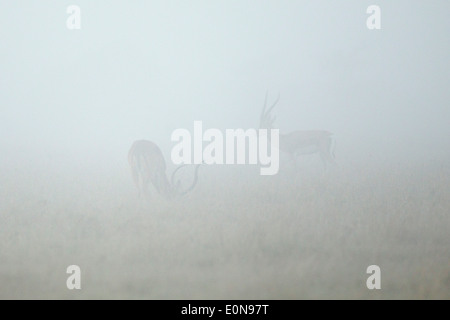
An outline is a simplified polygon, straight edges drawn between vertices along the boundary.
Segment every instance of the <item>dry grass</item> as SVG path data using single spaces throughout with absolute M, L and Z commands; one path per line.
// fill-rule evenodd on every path
M 255 170 L 244 167 L 206 168 L 202 170 L 198 187 L 188 196 L 170 203 L 157 196 L 146 202 L 137 200 L 127 168 L 98 170 L 79 167 L 68 171 L 18 167 L 2 170 L 0 186 L 0 298 L 114 299 L 118 298 L 177 299 L 450 299 L 450 253 L 449 249 L 450 171 L 449 165 L 402 165 L 336 168 L 326 174 L 290 168 L 273 177 L 261 177 Z M 69 291 L 66 287 L 66 266 L 78 264 L 82 270 L 82 291 Z M 366 267 L 372 264 L 380 265 L 382 273 L 382 289 L 371 291 L 366 288 Z

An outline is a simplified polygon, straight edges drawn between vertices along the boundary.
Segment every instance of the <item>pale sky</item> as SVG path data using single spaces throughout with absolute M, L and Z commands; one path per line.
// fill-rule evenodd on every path
M 256 128 L 266 91 L 271 99 L 282 96 L 274 112 L 277 116 L 276 124 L 282 133 L 302 129 L 324 129 L 334 133 L 342 160 L 355 154 L 381 157 L 393 155 L 410 159 L 448 157 L 450 110 L 450 63 L 450 36 L 450 1 L 331 1 L 193 1 L 45 1 L 0 1 L 0 147 L 25 157 L 58 153 L 69 157 L 105 154 L 123 160 L 133 140 L 148 139 L 157 142 L 168 153 L 171 147 L 170 133 L 177 128 L 192 129 L 194 120 L 202 120 L 206 128 Z M 73 3 L 81 8 L 81 30 L 68 30 L 66 7 Z M 381 9 L 381 30 L 367 30 L 367 6 L 377 4 Z

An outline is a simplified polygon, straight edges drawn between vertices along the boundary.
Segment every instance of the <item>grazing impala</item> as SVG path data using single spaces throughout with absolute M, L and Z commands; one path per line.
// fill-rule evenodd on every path
M 332 140 L 330 132 L 321 130 L 299 130 L 284 134 L 279 134 L 279 149 L 289 155 L 291 159 L 295 162 L 296 157 L 302 155 L 315 154 L 317 153 L 320 157 L 326 170 L 328 164 L 334 163 L 334 157 L 331 151 Z M 260 128 L 268 129 L 272 129 L 275 121 L 276 117 L 271 115 L 271 112 L 278 102 L 280 97 L 278 96 L 274 103 L 266 110 L 267 98 L 267 92 L 266 95 L 264 104 L 260 119 Z
M 185 190 L 180 190 L 179 181 L 174 184 L 176 172 L 184 166 L 179 166 L 172 174 L 170 183 L 166 175 L 166 163 L 163 155 L 159 147 L 153 142 L 145 140 L 139 140 L 134 142 L 128 153 L 128 161 L 131 168 L 133 180 L 139 192 L 139 195 L 149 193 L 148 187 L 150 182 L 151 182 L 159 194 L 160 193 L 164 198 L 170 199 L 177 196 L 186 194 L 194 188 L 197 182 L 199 164 L 196 166 L 195 171 L 194 180 L 190 186 Z

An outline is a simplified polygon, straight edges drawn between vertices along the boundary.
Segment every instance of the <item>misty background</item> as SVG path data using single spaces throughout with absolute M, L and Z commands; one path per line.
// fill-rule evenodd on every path
M 102 207 L 95 192 L 114 192 L 101 198 L 110 212 L 116 209 L 107 201 L 122 194 L 120 210 L 110 216 L 110 223 L 134 210 L 126 206 L 134 201 L 135 189 L 130 176 L 126 155 L 134 140 L 147 139 L 158 143 L 169 163 L 171 146 L 170 135 L 176 128 L 186 128 L 192 132 L 194 120 L 203 120 L 203 128 L 257 128 L 266 91 L 271 104 L 280 93 L 280 100 L 273 113 L 277 116 L 275 124 L 282 133 L 298 130 L 318 129 L 331 131 L 336 142 L 336 164 L 362 177 L 372 169 L 394 164 L 400 168 L 413 168 L 407 175 L 414 186 L 440 178 L 443 186 L 448 186 L 450 151 L 448 140 L 450 136 L 450 36 L 450 1 L 330 1 L 274 1 L 268 0 L 192 1 L 54 1 L 1 1 L 0 6 L 0 163 L 2 205 L 0 214 L 12 224 L 19 210 L 24 213 L 23 220 L 29 228 L 41 225 L 38 217 L 29 225 L 28 218 L 57 198 L 61 203 L 56 212 L 63 215 L 71 207 L 83 202 L 82 213 L 91 212 L 89 224 Z M 381 7 L 381 30 L 370 30 L 366 27 L 367 7 L 374 4 Z M 81 30 L 68 30 L 66 8 L 73 4 L 81 8 Z M 10 279 L 10 267 L 28 264 L 16 254 L 15 244 L 11 239 L 9 265 L 3 271 L 4 279 Z M 429 180 L 414 180 L 416 169 L 429 167 L 438 168 Z M 448 215 L 439 215 L 435 223 L 448 231 Z M 448 212 L 448 202 L 438 202 L 441 212 Z M 242 188 L 242 196 L 252 197 L 251 190 Z M 352 184 L 340 176 L 336 185 Z M 275 192 L 274 198 L 287 199 L 288 195 Z M 206 175 L 215 171 L 206 168 L 203 178 L 213 183 Z M 448 267 L 444 267 L 443 277 L 448 282 Z M 30 197 L 37 200 L 20 208 Z M 238 204 L 251 207 L 252 202 L 242 201 Z M 240 297 L 254 297 L 244 290 Z M 437 187 L 446 201 L 445 189 Z M 448 250 L 446 255 L 438 257 L 448 263 Z M 200 192 L 208 190 L 199 181 Z M 304 182 L 305 192 L 312 185 Z M 59 198 L 57 193 L 68 192 Z M 21 252 L 28 252 L 24 244 Z
M 366 26 L 368 1 L 225 1 L 182 1 L 156 2 L 138 1 L 130 5 L 120 1 L 76 1 L 81 9 L 81 30 L 68 30 L 65 25 L 68 15 L 64 12 L 70 3 L 30 2 L 23 4 L 2 2 L 0 10 L 0 37 L 1 41 L 0 76 L 1 98 L 0 139 L 5 158 L 51 161 L 58 158 L 89 162 L 124 161 L 127 150 L 133 141 L 142 138 L 153 140 L 165 148 L 166 155 L 171 146 L 170 135 L 175 128 L 192 129 L 194 120 L 203 120 L 205 128 L 257 128 L 265 93 L 269 92 L 269 103 L 280 93 L 281 99 L 274 112 L 277 116 L 276 124 L 282 133 L 298 129 L 325 129 L 334 133 L 338 144 L 336 153 L 349 159 L 369 155 L 381 160 L 398 157 L 410 161 L 449 156 L 445 141 L 449 135 L 449 42 L 448 1 L 438 1 L 428 4 L 418 1 L 380 2 L 382 30 L 369 30 Z

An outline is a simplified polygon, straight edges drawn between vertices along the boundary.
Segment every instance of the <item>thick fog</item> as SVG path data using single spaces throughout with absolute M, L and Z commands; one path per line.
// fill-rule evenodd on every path
M 276 1 L 84 1 L 1 1 L 0 6 L 0 171 L 1 177 L 0 248 L 0 298 L 32 298 L 43 297 L 74 298 L 290 298 L 449 298 L 449 291 L 442 288 L 449 274 L 448 234 L 450 135 L 450 26 L 448 1 Z M 274 126 L 283 134 L 299 130 L 325 130 L 332 133 L 335 165 L 323 171 L 320 157 L 306 156 L 294 164 L 281 154 L 280 177 L 264 177 L 244 172 L 246 167 L 208 166 L 200 169 L 198 184 L 188 197 L 171 203 L 152 189 L 148 200 L 141 199 L 131 177 L 127 154 L 135 140 L 151 140 L 160 147 L 167 163 L 169 177 L 175 166 L 171 163 L 172 131 L 183 127 L 193 133 L 194 120 L 201 120 L 205 129 L 258 128 L 266 94 L 268 106 L 280 97 L 273 110 Z M 299 267 L 310 280 L 316 265 L 331 265 L 326 252 L 335 252 L 333 236 L 323 243 L 320 235 L 338 230 L 336 238 L 350 230 L 360 230 L 353 240 L 335 245 L 348 248 L 358 262 L 362 291 L 328 291 L 337 279 L 354 279 L 349 275 L 331 274 L 347 268 L 341 260 L 335 269 L 319 268 L 321 282 L 303 282 Z M 392 280 L 397 286 L 374 296 L 365 286 L 366 267 L 400 252 L 415 239 L 424 239 L 431 263 L 421 264 L 413 250 L 390 267 Z M 367 239 L 367 257 L 351 246 L 372 231 L 375 236 L 393 221 L 383 215 L 395 204 L 396 218 L 407 212 L 411 217 L 392 222 L 400 228 L 390 234 L 399 251 L 376 251 Z M 212 245 L 211 252 L 198 253 L 195 264 L 165 256 L 153 264 L 152 275 L 143 276 L 147 261 L 139 258 L 149 242 L 155 252 L 165 251 L 169 242 L 174 257 L 184 250 L 177 245 L 192 241 L 192 251 Z M 299 251 L 300 266 L 291 261 L 282 278 L 268 269 L 254 273 L 251 266 L 283 260 L 283 252 L 291 259 L 297 233 L 287 227 L 301 224 L 301 246 L 308 242 L 316 244 Z M 65 267 L 74 263 L 92 271 L 80 296 L 65 288 Z M 219 286 L 210 286 L 192 275 L 187 281 L 194 289 L 180 289 L 168 279 L 186 279 L 183 270 L 203 273 Z M 225 253 L 262 238 L 253 248 L 259 258 L 243 261 Z M 367 29 L 368 7 L 374 3 L 381 8 L 381 29 Z M 79 5 L 81 29 L 68 29 L 68 5 Z M 146 292 L 149 285 L 123 270 L 133 270 L 164 291 Z M 97 252 L 107 252 L 105 260 L 85 252 L 93 244 L 105 243 Z M 406 260 L 413 265 L 411 278 L 395 280 L 407 266 Z M 414 236 L 404 234 L 400 227 L 409 222 L 416 226 Z M 244 211 L 238 226 L 232 223 L 238 207 Z M 417 217 L 404 205 L 417 200 Z M 242 272 L 253 276 L 244 279 L 224 277 Z M 212 255 L 218 259 L 205 265 L 197 261 Z M 308 295 L 292 286 L 296 281 L 309 290 Z M 286 225 L 272 225 L 279 213 Z M 184 235 L 196 229 L 202 240 Z M 432 227 L 426 227 L 425 207 L 429 212 Z M 167 265 L 180 265 L 179 269 L 163 272 Z M 426 281 L 417 280 L 416 274 L 430 274 Z M 132 257 L 128 268 L 117 262 Z M 211 228 L 223 237 L 215 243 Z M 101 281 L 93 275 L 99 268 L 104 276 Z M 124 247 L 117 253 L 109 243 Z M 370 185 L 370 194 L 357 193 Z M 400 289 L 414 282 L 410 291 Z M 339 207 L 339 201 L 348 201 L 349 205 Z M 142 238 L 151 231 L 154 238 Z M 42 257 L 31 254 L 37 250 Z
M 1 142 L 4 148 L 32 150 L 33 158 L 58 153 L 82 158 L 121 157 L 134 139 L 147 138 L 168 146 L 171 132 L 178 127 L 192 129 L 193 120 L 203 120 L 205 127 L 224 128 L 257 128 L 266 90 L 273 100 L 280 94 L 280 101 L 275 111 L 281 132 L 299 129 L 325 129 L 334 133 L 340 143 L 336 153 L 361 155 L 369 152 L 377 157 L 403 156 L 409 160 L 448 155 L 444 139 L 449 136 L 449 72 L 448 55 L 449 51 L 447 10 L 450 6 L 445 0 L 429 4 L 407 1 L 380 3 L 382 30 L 369 30 L 366 26 L 368 2 L 354 1 L 337 2 L 329 1 L 181 1 L 126 4 L 120 1 L 78 1 L 81 11 L 81 30 L 66 29 L 66 3 L 55 4 L 49 0 L 24 4 L 4 2 L 1 8 Z

